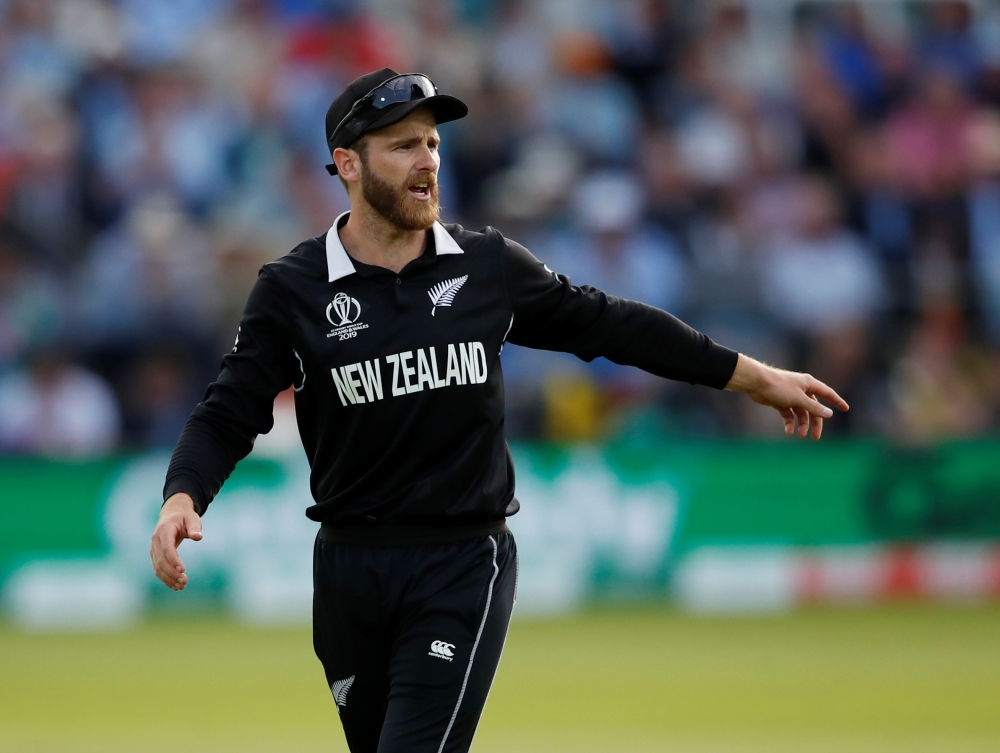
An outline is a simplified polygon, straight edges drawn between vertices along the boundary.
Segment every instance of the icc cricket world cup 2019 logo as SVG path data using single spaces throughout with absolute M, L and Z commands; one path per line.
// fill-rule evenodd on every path
M 355 299 L 340 291 L 326 308 L 326 317 L 334 327 L 342 327 L 353 323 L 360 317 L 361 309 L 360 303 Z M 337 317 L 338 321 L 333 317 Z
M 325 313 L 327 320 L 335 327 L 326 337 L 338 337 L 340 341 L 356 337 L 359 330 L 367 329 L 369 325 L 362 323 L 357 323 L 361 315 L 361 305 L 359 301 L 340 291 L 327 306 Z

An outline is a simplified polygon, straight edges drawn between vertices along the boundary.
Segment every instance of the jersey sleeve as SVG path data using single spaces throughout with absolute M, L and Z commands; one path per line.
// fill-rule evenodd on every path
M 527 347 L 568 352 L 586 361 L 602 356 L 618 364 L 634 366 L 661 377 L 723 389 L 735 370 L 739 354 L 716 343 L 666 311 L 635 301 L 615 297 L 591 286 L 575 286 L 568 277 L 554 273 L 522 246 L 508 239 L 502 239 L 501 267 L 513 316 L 508 342 Z
M 273 404 L 276 396 L 291 384 L 295 373 L 291 342 L 281 316 L 283 309 L 280 286 L 265 268 L 261 272 L 248 298 L 232 351 L 223 357 L 221 371 L 187 421 L 171 457 L 163 493 L 165 500 L 177 492 L 186 492 L 193 498 L 197 512 L 202 515 L 238 462 L 250 452 L 257 435 L 269 432 L 273 425 Z

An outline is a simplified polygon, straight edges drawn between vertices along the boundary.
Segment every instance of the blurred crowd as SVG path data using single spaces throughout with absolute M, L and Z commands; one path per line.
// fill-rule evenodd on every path
M 260 265 L 325 231 L 347 202 L 342 186 L 327 175 L 323 117 L 331 99 L 356 75 L 384 66 L 425 73 L 471 106 L 468 118 L 441 127 L 443 218 L 475 229 L 492 224 L 573 280 L 668 309 L 724 344 L 783 367 L 808 370 L 845 395 L 853 410 L 828 424 L 829 432 L 917 441 L 982 435 L 1000 428 L 1000 3 L 759 3 L 683 0 L 0 0 L 0 451 L 82 456 L 123 448 L 171 446 L 232 342 L 243 303 Z M 778 419 L 731 394 L 667 382 L 613 364 L 511 347 L 504 350 L 509 437 L 579 440 L 625 436 L 742 436 L 780 433 Z

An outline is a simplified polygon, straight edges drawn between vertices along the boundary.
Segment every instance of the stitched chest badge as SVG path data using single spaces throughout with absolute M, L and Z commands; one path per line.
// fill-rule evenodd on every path
M 460 277 L 442 281 L 433 286 L 428 292 L 428 294 L 432 302 L 432 316 L 435 314 L 438 307 L 449 307 L 453 304 L 454 299 L 458 292 L 468 279 L 468 274 Z

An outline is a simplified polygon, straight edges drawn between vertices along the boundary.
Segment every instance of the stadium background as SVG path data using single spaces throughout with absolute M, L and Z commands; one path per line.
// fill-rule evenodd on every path
M 470 117 L 441 127 L 444 219 L 498 227 L 574 280 L 668 308 L 723 343 L 788 368 L 807 369 L 845 395 L 853 410 L 828 422 L 823 442 L 795 444 L 781 436 L 778 418 L 739 396 L 659 381 L 621 367 L 510 347 L 502 355 L 523 512 L 511 520 L 524 558 L 517 616 L 476 749 L 680 751 L 997 750 L 1000 736 L 1000 202 L 1000 3 L 597 0 L 0 0 L 0 731 L 0 750 L 345 750 L 308 638 L 310 524 L 301 514 L 309 495 L 289 394 L 276 401 L 276 425 L 237 470 L 206 519 L 206 541 L 185 547 L 193 584 L 181 595 L 156 586 L 146 556 L 168 452 L 231 341 L 257 267 L 325 229 L 347 203 L 341 186 L 324 173 L 323 115 L 333 95 L 358 74 L 383 66 L 421 71 L 470 104 Z

